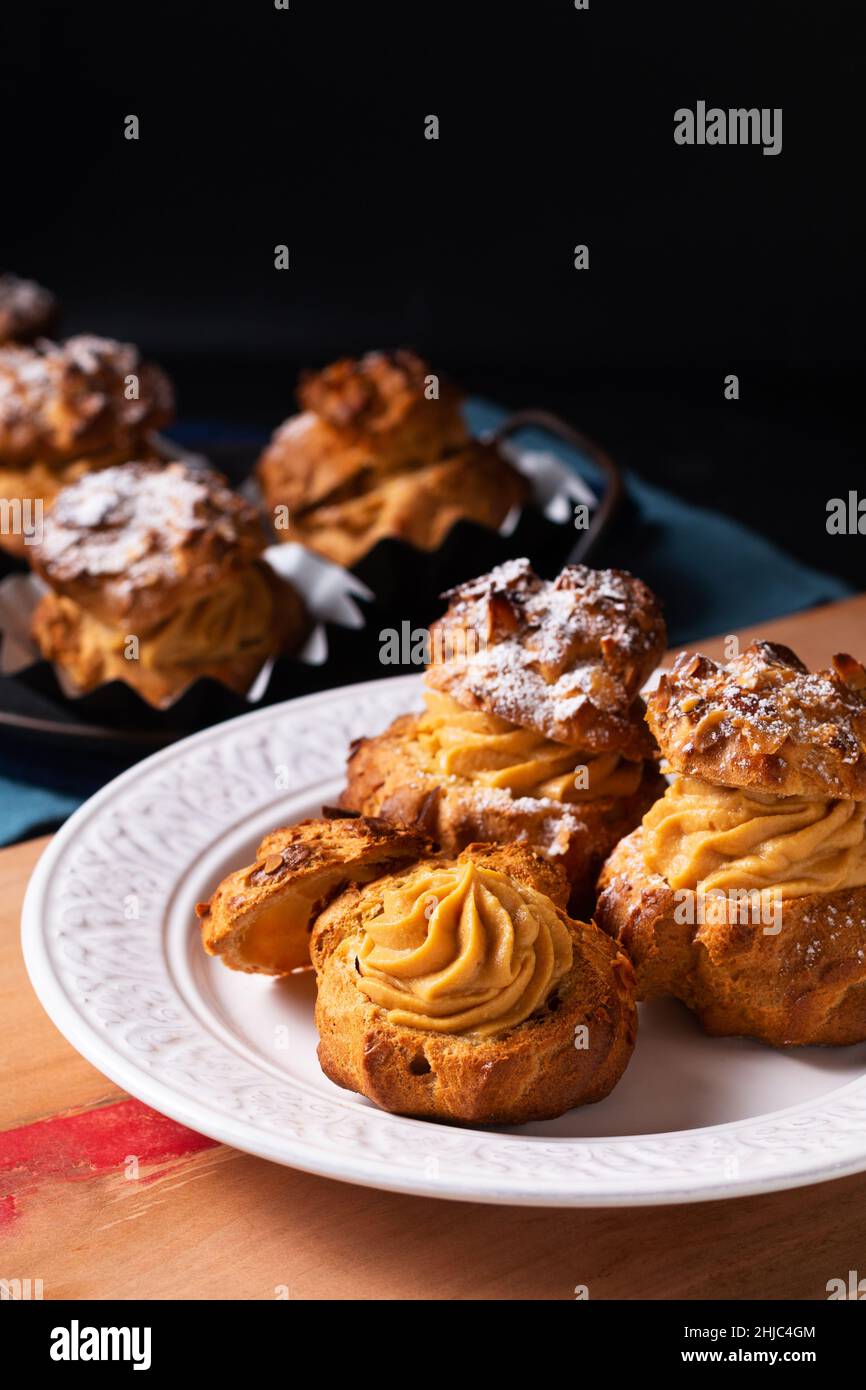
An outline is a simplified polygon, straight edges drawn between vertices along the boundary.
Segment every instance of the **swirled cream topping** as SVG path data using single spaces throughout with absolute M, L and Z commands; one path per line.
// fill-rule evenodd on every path
M 357 986 L 374 1003 L 387 1010 L 392 1024 L 432 1031 L 486 1037 L 511 1029 L 529 1017 L 572 965 L 572 937 L 549 897 L 499 872 L 467 861 L 448 867 L 422 867 L 408 876 L 391 879 L 384 889 L 380 906 L 364 923 L 364 939 L 357 953 Z
M 516 796 L 543 798 L 570 803 L 610 796 L 629 796 L 636 790 L 642 778 L 643 764 L 627 760 L 614 753 L 590 755 L 483 711 L 465 709 L 445 693 L 425 692 L 426 712 L 420 717 L 417 735 L 428 770 L 446 775 L 455 775 L 488 787 L 506 789 Z
M 779 797 L 749 789 L 725 788 L 694 777 L 678 777 L 643 819 L 643 852 L 647 867 L 664 877 L 673 888 L 688 888 L 704 894 L 712 890 L 774 888 L 784 899 L 866 885 L 866 803 L 843 800 L 812 801 L 798 797 Z

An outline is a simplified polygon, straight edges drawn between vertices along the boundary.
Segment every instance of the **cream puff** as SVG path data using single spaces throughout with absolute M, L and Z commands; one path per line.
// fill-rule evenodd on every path
M 524 843 L 562 865 L 572 885 L 574 910 L 585 909 L 602 860 L 664 789 L 639 693 L 665 647 L 665 629 L 658 602 L 645 585 L 627 573 L 568 566 L 552 583 L 539 579 L 525 559 L 512 561 L 450 592 L 447 614 L 431 627 L 423 713 L 400 716 L 383 734 L 358 741 L 352 750 L 341 806 L 421 827 L 447 851 L 456 852 L 474 840 Z
M 312 961 L 316 974 L 320 1065 L 330 1080 L 397 1114 L 462 1123 L 513 1124 L 556 1117 L 571 1108 L 603 1099 L 620 1079 L 633 1050 L 637 1028 L 633 972 L 627 957 L 594 925 L 570 919 L 565 910 L 569 887 L 562 869 L 522 846 L 471 845 L 457 857 L 435 854 L 421 836 L 380 820 L 314 820 L 271 833 L 260 845 L 255 863 L 228 875 L 209 901 L 197 906 L 204 947 L 234 969 L 281 976 Z
M 161 457 L 154 434 L 173 417 L 173 394 L 167 378 L 158 368 L 143 362 L 134 346 L 92 336 L 77 336 L 59 345 L 42 339 L 34 346 L 8 346 L 0 348 L 0 495 L 31 518 L 30 530 L 22 524 L 2 529 L 0 545 L 17 555 L 27 554 L 37 528 L 31 520 L 45 517 L 60 490 L 87 474 L 133 459 L 149 460 Z
M 309 627 L 301 596 L 261 559 L 265 541 L 256 510 L 230 489 L 220 474 L 182 462 L 162 464 L 132 462 L 89 473 L 61 492 L 45 522 L 42 543 L 33 550 L 33 566 L 48 588 L 33 617 L 33 634 L 45 659 L 57 663 L 81 692 L 114 678 L 125 681 L 158 708 L 176 699 L 195 679 L 208 675 L 243 694 L 270 655 L 298 649 Z
M 529 487 L 495 447 L 471 438 L 461 416 L 459 395 L 450 383 L 432 375 L 427 365 L 412 352 L 372 352 L 358 360 L 342 359 L 318 374 L 304 374 L 297 394 L 303 411 L 283 423 L 258 462 L 257 475 L 279 540 L 298 541 L 339 564 L 353 566 L 383 538 L 399 538 L 422 550 L 436 550 L 457 520 L 468 520 L 496 530 L 512 508 L 524 504 Z
M 635 965 L 640 998 L 674 995 L 694 1010 L 709 1033 L 749 1035 L 775 1045 L 846 1044 L 866 1040 L 866 670 L 847 654 L 835 657 L 832 669 L 811 673 L 787 647 L 758 641 L 726 665 L 684 652 L 647 701 L 648 720 L 674 775 L 669 788 L 609 857 L 599 881 L 598 923 L 628 951 Z

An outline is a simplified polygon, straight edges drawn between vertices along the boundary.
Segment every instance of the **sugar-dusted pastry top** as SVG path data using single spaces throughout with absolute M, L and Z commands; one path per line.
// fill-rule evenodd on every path
M 46 583 L 109 622 L 131 618 L 143 624 L 166 617 L 181 602 L 213 589 L 220 582 L 253 562 L 263 550 L 264 539 L 256 509 L 231 490 L 220 474 L 181 461 L 164 464 L 130 462 L 88 474 L 61 492 L 44 522 L 43 543 L 34 549 L 33 564 Z
M 762 788 L 779 796 L 866 799 L 866 669 L 845 653 L 834 656 L 832 669 L 811 673 L 788 647 L 768 642 L 755 642 L 725 666 L 698 654 L 682 653 L 647 701 L 647 719 L 665 756 L 676 771 L 725 786 Z
M 57 304 L 54 296 L 46 289 L 37 283 L 10 273 L 2 273 L 0 277 L 0 345 L 8 343 L 27 343 L 50 332 L 57 314 Z
M 173 393 L 168 379 L 159 368 L 143 362 L 136 347 L 96 336 L 80 335 L 59 344 L 44 339 L 32 347 L 12 346 L 0 347 L 0 457 L 4 462 L 25 464 L 35 459 L 60 462 L 103 451 L 134 450 L 147 432 L 164 427 L 173 417 Z
M 449 592 L 450 605 L 445 615 L 430 628 L 431 663 L 425 676 L 429 687 L 445 692 L 466 708 L 484 710 L 521 727 L 534 729 L 548 738 L 590 751 L 619 747 L 629 757 L 650 756 L 653 746 L 642 725 L 642 710 L 636 703 L 638 693 L 665 648 L 666 632 L 658 601 L 646 585 L 624 571 L 567 566 L 552 583 L 538 578 L 526 559 L 515 559 Z

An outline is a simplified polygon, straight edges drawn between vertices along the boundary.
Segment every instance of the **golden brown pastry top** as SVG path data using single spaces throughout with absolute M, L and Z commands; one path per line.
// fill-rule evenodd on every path
M 270 500 L 284 504 L 294 513 L 325 503 L 335 504 L 366 489 L 372 481 L 395 470 L 431 462 L 467 445 L 470 438 L 461 414 L 459 395 L 449 383 L 438 378 L 438 395 L 428 399 L 426 380 L 430 368 L 413 353 L 404 349 L 391 352 L 372 352 L 359 359 L 342 359 L 318 373 L 303 373 L 297 393 L 303 412 L 290 418 L 276 431 L 258 466 Z
M 173 393 L 168 379 L 158 367 L 143 363 L 135 346 L 84 334 L 59 344 L 42 339 L 35 347 L 9 346 L 0 349 L 0 457 L 6 464 L 25 464 L 36 459 L 57 463 L 95 453 L 128 450 L 132 456 L 146 432 L 163 428 L 173 417 Z M 133 389 L 137 398 L 126 398 Z M 127 379 L 135 376 L 137 387 Z
M 699 654 L 682 653 L 647 700 L 647 720 L 673 770 L 724 786 L 761 788 L 778 796 L 866 799 L 866 669 L 852 657 L 842 654 L 833 657 L 833 669 L 811 673 L 788 647 L 768 642 L 755 642 L 725 666 Z
M 27 343 L 50 333 L 57 315 L 57 303 L 54 296 L 45 288 L 33 281 L 21 278 L 11 273 L 0 274 L 0 345 L 11 343 Z
M 466 708 L 481 709 L 554 740 L 590 751 L 618 748 L 628 757 L 649 756 L 653 747 L 643 723 L 636 696 L 665 648 L 666 632 L 658 601 L 646 585 L 626 572 L 568 565 L 552 583 L 539 579 L 526 559 L 515 559 L 443 595 L 451 600 L 447 613 L 430 628 L 431 663 L 426 676 L 428 686 L 445 692 Z
M 253 563 L 263 550 L 264 537 L 256 509 L 231 490 L 221 474 L 180 461 L 164 464 L 130 462 L 88 474 L 61 491 L 44 522 L 42 544 L 34 548 L 33 567 L 51 587 L 109 623 L 130 622 L 145 630 L 200 593 L 211 593 L 216 585 Z
M 259 845 L 254 863 L 227 875 L 209 901 L 196 905 L 204 948 L 209 954 L 221 956 L 228 967 L 252 973 L 281 975 L 309 964 L 309 932 L 319 911 L 349 883 L 365 882 L 389 872 L 403 862 L 431 852 L 432 846 L 426 836 L 375 817 L 344 817 L 312 819 L 270 832 Z
M 396 429 L 425 397 L 425 383 L 430 371 L 429 366 L 409 349 L 370 352 L 358 359 L 343 358 L 318 372 L 301 373 L 297 397 L 303 409 L 312 411 L 336 428 L 373 437 L 387 434 Z M 438 401 L 455 398 L 454 387 L 440 380 Z

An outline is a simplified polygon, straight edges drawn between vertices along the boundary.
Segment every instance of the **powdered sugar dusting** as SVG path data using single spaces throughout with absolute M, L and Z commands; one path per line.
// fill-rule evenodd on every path
M 663 750 L 675 767 L 723 784 L 741 785 L 754 779 L 756 763 L 763 767 L 769 790 L 816 796 L 841 795 L 861 799 L 866 797 L 866 687 L 862 668 L 850 658 L 837 658 L 838 670 L 810 673 L 788 649 L 759 641 L 724 667 L 705 657 L 683 653 L 648 700 L 649 720 Z
M 445 640 L 431 645 L 448 656 L 428 671 L 428 682 L 435 688 L 446 690 L 458 703 L 487 710 L 518 725 L 536 729 L 561 742 L 572 742 L 570 726 L 580 716 L 599 712 L 625 722 L 638 691 L 664 646 L 665 632 L 657 602 L 646 586 L 623 571 L 596 571 L 584 566 L 568 566 L 552 584 L 539 579 L 525 559 L 514 559 L 444 595 L 452 600 L 447 613 L 431 631 Z M 478 640 L 464 640 L 468 632 Z
M 60 345 L 43 339 L 33 347 L 11 346 L 0 348 L 0 459 L 36 459 L 44 454 L 73 458 L 85 448 L 122 448 L 139 437 L 141 430 L 159 428 L 170 420 L 173 407 L 172 391 L 166 377 L 156 368 L 142 362 L 136 347 L 91 335 L 79 335 Z
M 183 548 L 195 544 L 208 532 L 227 550 L 240 541 L 242 534 L 258 525 L 254 509 L 228 488 L 218 474 L 180 462 L 165 465 L 130 463 L 89 474 L 61 492 L 45 523 L 43 544 L 39 547 L 39 566 L 49 582 L 61 583 L 80 576 L 121 578 L 129 592 L 142 585 L 176 580 L 179 574 L 178 557 Z

